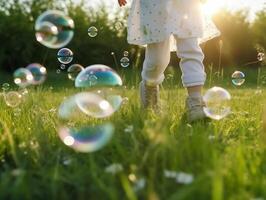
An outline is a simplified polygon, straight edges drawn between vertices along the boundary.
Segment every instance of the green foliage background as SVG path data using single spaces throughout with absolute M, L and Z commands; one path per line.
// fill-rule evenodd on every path
M 112 51 L 116 53 L 118 58 L 120 58 L 124 50 L 130 50 L 131 59 L 135 61 L 140 48 L 136 46 L 128 46 L 126 39 L 126 21 L 128 10 L 124 9 L 118 10 L 114 19 L 108 18 L 108 10 L 103 6 L 99 9 L 95 10 L 88 7 L 84 0 L 78 4 L 70 0 L 66 1 L 58 0 L 8 0 L 0 0 L 0 64 L 1 70 L 12 72 L 15 68 L 24 67 L 28 64 L 34 62 L 39 62 L 45 64 L 47 68 L 52 68 L 56 69 L 58 65 L 56 58 L 56 50 L 48 49 L 35 41 L 34 23 L 38 16 L 47 9 L 58 9 L 63 11 L 70 15 L 75 21 L 75 37 L 68 47 L 72 49 L 75 53 L 75 61 L 85 66 L 90 64 L 101 63 L 114 67 L 114 61 L 110 54 Z M 219 50 L 220 48 L 219 41 L 223 40 L 222 57 L 222 66 L 240 65 L 244 63 L 256 60 L 257 50 L 259 48 L 263 50 L 266 46 L 266 12 L 263 10 L 257 14 L 255 21 L 251 22 L 247 20 L 248 11 L 241 11 L 232 13 L 224 9 L 214 17 L 216 24 L 222 33 L 222 37 L 213 40 L 203 45 L 206 56 L 205 64 L 213 64 L 216 68 L 219 64 Z M 87 30 L 91 26 L 96 26 L 99 30 L 99 35 L 95 38 L 88 37 Z M 118 21 L 122 22 L 125 27 L 118 31 L 114 28 L 114 24 Z M 173 56 L 171 65 L 177 66 L 176 58 L 177 57 Z M 140 50 L 142 60 L 144 51 Z

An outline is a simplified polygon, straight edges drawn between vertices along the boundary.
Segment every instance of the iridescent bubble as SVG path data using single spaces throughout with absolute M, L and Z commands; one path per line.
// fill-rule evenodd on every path
M 12 107 L 13 107 L 13 108 L 18 106 L 20 105 L 22 101 L 22 97 L 20 93 L 19 95 L 19 93 L 14 91 L 10 91 L 10 92 L 4 94 L 4 99 L 6 103 L 7 106 Z
M 34 78 L 32 74 L 28 69 L 24 68 L 20 68 L 16 70 L 13 75 L 14 79 L 14 83 L 21 87 L 25 87 L 31 84 L 34 79 Z
M 96 37 L 98 33 L 98 29 L 94 26 L 90 26 L 92 27 L 89 27 L 88 31 L 88 35 L 91 37 Z
M 205 101 L 204 111 L 207 116 L 212 119 L 219 120 L 220 120 L 230 114 L 231 110 L 230 105 L 231 96 L 229 92 L 226 90 L 220 87 L 214 87 L 210 89 L 209 89 L 203 97 L 204 103 Z
M 108 117 L 112 115 L 119 109 L 121 105 L 123 100 L 121 96 L 116 94 L 112 89 L 103 89 L 101 90 L 94 91 L 83 93 L 77 94 L 76 97 L 76 102 L 78 106 L 81 111 L 89 116 L 96 118 L 104 118 Z
M 63 48 L 59 50 L 57 56 L 59 62 L 63 64 L 70 64 L 68 63 L 72 62 L 73 58 L 73 53 L 70 49 L 66 48 Z
M 68 78 L 71 80 L 75 81 L 76 78 L 81 71 L 84 70 L 83 66 L 82 66 L 79 64 L 74 64 L 70 66 L 67 71 L 68 73 Z
M 58 68 L 56 71 L 57 74 L 60 74 L 61 72 L 60 68 L 59 70 Z
M 261 52 L 259 52 L 257 56 L 258 61 L 262 62 L 263 61 L 265 60 L 265 54 Z
M 128 57 L 123 57 L 122 59 L 121 57 L 120 63 L 122 67 L 126 68 L 130 65 L 130 61 Z
M 57 49 L 66 46 L 72 39 L 74 35 L 74 23 L 72 19 L 64 14 L 63 12 L 55 10 L 49 10 L 40 15 L 36 21 L 35 25 L 36 37 L 37 41 L 49 48 Z
M 111 87 L 122 86 L 122 80 L 120 77 L 114 70 L 107 66 L 98 64 L 99 65 L 92 65 L 84 69 L 77 77 L 75 81 L 75 86 L 79 88 L 92 88 L 107 87 Z
M 104 111 L 107 107 L 105 104 L 109 105 L 104 100 L 97 96 L 96 98 L 92 93 L 86 92 L 88 93 L 79 93 L 65 100 L 60 106 L 58 110 L 58 115 L 60 119 L 60 127 L 58 132 L 60 137 L 64 144 L 80 152 L 93 152 L 98 150 L 105 146 L 110 140 L 112 136 L 114 131 L 114 126 L 110 123 L 106 123 L 93 125 L 90 123 L 88 123 L 90 113 L 84 113 L 81 109 L 82 104 L 86 105 L 90 105 L 94 108 L 90 108 L 94 113 L 101 112 L 106 112 Z
M 40 64 L 36 63 L 34 63 L 29 65 L 25 68 L 27 69 L 31 72 L 33 76 L 33 80 L 32 80 L 31 84 L 35 85 L 39 85 L 43 83 L 46 79 L 47 71 L 45 67 Z
M 85 153 L 94 152 L 99 150 L 103 148 L 111 139 L 114 131 L 114 127 L 111 123 L 107 123 L 105 124 L 93 126 L 86 125 L 79 127 L 67 127 L 63 126 L 59 128 L 59 136 L 63 143 L 68 146 L 79 152 Z
M 3 83 L 2 85 L 2 89 L 4 92 L 9 90 L 10 88 L 10 84 L 8 83 Z
M 129 52 L 128 51 L 124 51 L 123 55 L 125 56 L 123 57 L 128 57 L 129 56 Z
M 245 81 L 245 74 L 243 72 L 239 71 L 235 71 L 232 75 L 232 83 L 237 86 L 241 86 Z

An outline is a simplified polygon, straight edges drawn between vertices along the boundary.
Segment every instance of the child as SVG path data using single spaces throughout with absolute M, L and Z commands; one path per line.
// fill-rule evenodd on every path
M 164 72 L 170 60 L 170 50 L 177 49 L 177 56 L 181 59 L 180 64 L 182 72 L 182 81 L 188 92 L 188 97 L 186 101 L 187 116 L 190 123 L 207 117 L 203 111 L 204 103 L 202 99 L 202 88 L 206 80 L 206 76 L 203 63 L 204 55 L 199 45 L 199 38 L 203 42 L 219 35 L 219 32 L 211 21 L 204 18 L 202 11 L 201 0 L 133 0 L 130 11 L 128 22 L 128 43 L 138 45 L 147 45 L 143 67 L 142 76 L 142 81 L 140 85 L 141 104 L 146 108 L 150 107 L 157 110 L 159 103 L 159 85 L 164 81 Z M 118 0 L 119 6 L 126 6 L 127 0 Z

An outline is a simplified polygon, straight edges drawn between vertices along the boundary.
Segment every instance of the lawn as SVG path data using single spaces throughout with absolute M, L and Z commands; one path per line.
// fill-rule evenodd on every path
M 175 87 L 167 81 L 164 85 L 161 95 L 163 100 L 163 111 L 160 115 L 144 112 L 139 106 L 137 86 L 128 86 L 123 94 L 129 98 L 112 117 L 106 120 L 112 122 L 115 127 L 115 132 L 111 141 L 102 149 L 93 153 L 79 153 L 68 147 L 60 140 L 57 133 L 58 121 L 57 109 L 64 98 L 76 93 L 76 89 L 69 87 L 60 89 L 49 87 L 30 88 L 23 103 L 17 108 L 8 108 L 1 97 L 0 104 L 1 109 L 0 116 L 1 123 L 0 136 L 0 199 L 128 199 L 147 199 L 151 200 L 164 199 L 202 199 L 227 200 L 266 199 L 266 161 L 265 144 L 266 140 L 264 136 L 262 115 L 266 97 L 265 88 L 255 89 L 244 87 L 228 89 L 232 96 L 231 108 L 232 112 L 228 117 L 220 121 L 201 122 L 189 125 L 183 117 L 186 93 L 184 89 Z M 87 124 L 94 123 L 96 120 L 88 119 Z M 118 166 L 119 170 L 109 171 L 113 167 Z

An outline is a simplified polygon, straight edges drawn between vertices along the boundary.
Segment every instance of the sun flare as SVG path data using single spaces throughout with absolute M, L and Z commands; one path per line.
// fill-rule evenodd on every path
M 241 7 L 241 1 L 239 0 L 233 0 L 235 1 L 229 0 L 207 0 L 206 3 L 203 4 L 203 10 L 206 15 L 212 16 L 220 10 L 224 8 L 233 9 L 237 9 Z

